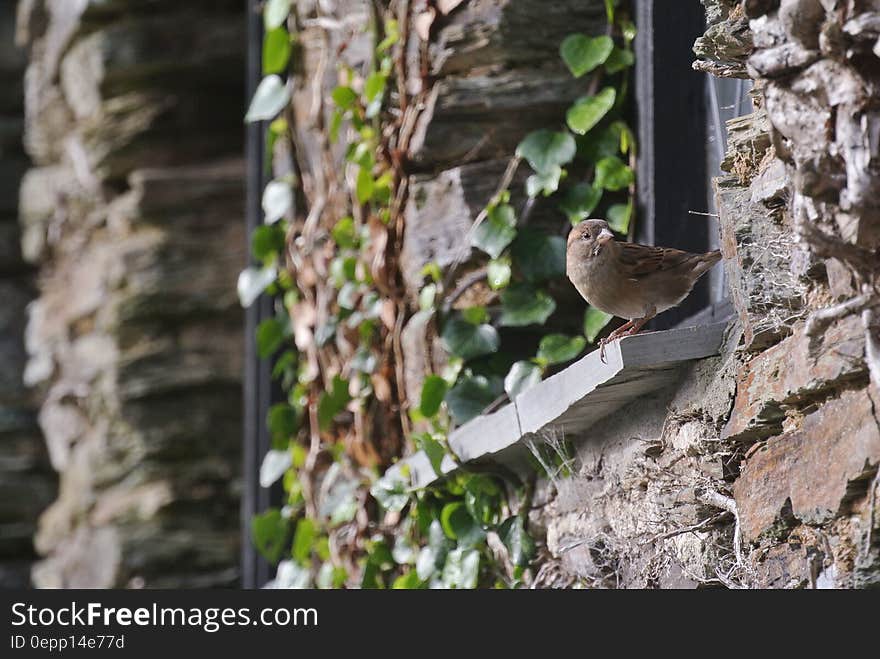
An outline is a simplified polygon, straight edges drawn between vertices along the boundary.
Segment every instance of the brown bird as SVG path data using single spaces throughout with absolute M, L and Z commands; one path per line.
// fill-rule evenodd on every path
M 681 303 L 691 291 L 696 281 L 721 259 L 721 253 L 717 250 L 702 254 L 688 252 L 676 249 L 650 246 L 616 241 L 606 221 L 599 219 L 590 219 L 577 224 L 568 235 L 566 276 L 590 305 L 607 313 L 629 320 L 600 342 L 601 356 L 604 362 L 604 346 L 618 337 L 635 334 L 653 317 Z

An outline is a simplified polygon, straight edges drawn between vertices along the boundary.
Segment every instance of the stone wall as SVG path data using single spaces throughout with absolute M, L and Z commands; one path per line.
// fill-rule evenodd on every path
M 38 587 L 201 587 L 234 585 L 237 581 L 239 530 L 238 495 L 241 420 L 242 318 L 235 294 L 235 279 L 246 259 L 243 213 L 242 120 L 245 40 L 243 2 L 140 0 L 93 2 L 86 0 L 22 0 L 19 4 L 18 40 L 27 50 L 24 142 L 33 163 L 21 183 L 19 212 L 24 259 L 37 269 L 38 298 L 27 309 L 25 383 L 36 391 L 40 402 L 38 418 L 61 489 L 57 498 L 40 518 L 35 547 L 44 558 L 32 572 Z
M 54 497 L 56 488 L 45 446 L 36 421 L 36 402 L 24 386 L 22 375 L 26 359 L 23 339 L 27 304 L 34 296 L 33 271 L 21 258 L 20 233 L 17 221 L 18 201 L 17 188 L 28 165 L 22 146 L 24 53 L 14 46 L 15 3 L 4 3 L 0 8 L 0 86 L 4 90 L 0 102 L 0 366 L 0 520 L 0 588 L 26 586 L 29 582 L 30 567 L 35 557 L 33 541 L 37 517 Z
M 880 584 L 880 503 L 878 499 L 880 452 L 880 396 L 876 372 L 878 342 L 871 309 L 877 305 L 876 274 L 880 236 L 877 223 L 878 147 L 877 3 L 829 0 L 736 1 L 705 0 L 710 27 L 695 45 L 696 68 L 721 76 L 748 77 L 755 81 L 755 113 L 730 122 L 729 151 L 715 188 L 723 250 L 737 317 L 720 356 L 687 368 L 677 389 L 631 405 L 576 440 L 576 476 L 555 482 L 558 493 L 534 521 L 546 527 L 551 558 L 543 570 L 546 583 L 631 587 L 865 587 Z

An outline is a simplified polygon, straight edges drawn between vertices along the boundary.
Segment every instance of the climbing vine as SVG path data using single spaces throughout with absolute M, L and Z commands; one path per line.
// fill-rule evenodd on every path
M 298 17 L 291 0 L 267 0 L 264 4 L 263 78 L 250 104 L 245 121 L 267 121 L 266 142 L 272 179 L 263 192 L 264 223 L 250 237 L 255 264 L 241 272 L 238 289 L 243 306 L 251 305 L 264 291 L 275 299 L 275 316 L 259 324 L 255 338 L 259 356 L 269 360 L 287 398 L 270 408 L 267 421 L 273 443 L 259 470 L 262 487 L 282 481 L 285 504 L 256 516 L 252 524 L 254 544 L 278 569 L 274 585 L 281 587 L 510 588 L 529 584 L 539 551 L 527 525 L 534 483 L 500 466 L 463 465 L 448 442 L 452 429 L 522 393 L 554 369 L 578 357 L 608 323 L 609 316 L 587 308 L 581 332 L 528 332 L 529 327 L 553 326 L 557 292 L 564 284 L 566 227 L 597 214 L 607 217 L 615 232 L 630 233 L 634 206 L 634 138 L 624 119 L 634 28 L 625 9 L 615 0 L 605 0 L 609 28 L 604 35 L 571 34 L 560 45 L 560 56 L 575 79 L 585 78 L 584 93 L 554 125 L 523 136 L 491 200 L 476 219 L 468 236 L 469 248 L 450 268 L 428 263 L 417 299 L 408 299 L 398 268 L 408 187 L 406 154 L 421 99 L 407 90 L 407 77 L 418 73 L 427 87 L 427 48 L 421 48 L 420 72 L 409 71 L 404 47 L 416 36 L 424 46 L 435 28 L 462 2 L 430 2 L 414 16 L 409 3 L 370 3 L 371 53 L 362 66 L 339 65 L 338 84 L 327 99 L 330 120 L 323 129 L 331 145 L 343 148 L 345 167 L 327 186 L 337 194 L 320 194 L 297 166 L 301 148 L 292 118 L 290 72 L 297 72 Z M 425 376 L 418 401 L 406 401 L 400 329 L 414 318 L 425 322 L 446 351 L 444 366 Z M 385 473 L 386 466 L 413 450 L 423 451 L 438 474 L 449 460 L 458 469 L 428 488 L 412 489 L 406 467 Z M 529 222 L 536 204 L 554 203 L 565 223 L 550 227 Z M 293 167 L 281 168 L 270 159 L 283 146 L 292 154 Z M 520 167 L 530 167 L 523 195 L 513 188 Z

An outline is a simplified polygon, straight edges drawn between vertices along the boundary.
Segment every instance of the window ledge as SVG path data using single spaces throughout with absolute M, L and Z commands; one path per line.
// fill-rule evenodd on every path
M 727 321 L 718 323 L 639 334 L 613 342 L 606 347 L 606 363 L 602 362 L 597 349 L 570 366 L 517 396 L 515 400 L 493 413 L 475 418 L 452 432 L 449 438 L 450 449 L 465 463 L 488 457 L 514 467 L 527 450 L 525 443 L 532 435 L 550 433 L 566 435 L 582 432 L 598 421 L 639 397 L 675 383 L 678 379 L 681 363 L 718 355 Z M 407 480 L 416 488 L 423 487 L 438 479 L 425 453 L 418 452 L 402 460 L 388 470 L 391 478 Z M 457 464 L 447 455 L 440 468 L 444 474 L 454 471 Z

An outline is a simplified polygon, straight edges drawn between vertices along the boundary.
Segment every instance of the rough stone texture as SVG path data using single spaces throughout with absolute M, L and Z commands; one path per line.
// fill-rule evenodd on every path
M 23 374 L 27 358 L 23 340 L 27 305 L 34 296 L 33 272 L 21 258 L 20 232 L 17 222 L 17 188 L 28 164 L 23 149 L 21 133 L 24 100 L 22 82 L 26 62 L 25 53 L 14 47 L 15 3 L 4 3 L 0 9 L 0 84 L 4 91 L 0 103 L 0 366 L 0 512 L 0 588 L 24 587 L 30 583 L 30 567 L 36 556 L 32 542 L 37 518 L 54 497 L 56 487 L 45 446 L 36 421 L 37 402 L 24 385 Z
M 39 421 L 52 465 L 60 477 L 60 494 L 40 518 L 35 544 L 44 560 L 33 569 L 34 584 L 41 587 L 201 587 L 234 585 L 237 576 L 239 530 L 238 499 L 242 333 L 234 280 L 245 261 L 241 125 L 244 24 L 241 3 L 147 1 L 96 3 L 45 0 L 21 3 L 19 37 L 30 51 L 25 83 L 25 144 L 34 163 L 21 184 L 19 214 L 24 259 L 38 268 L 38 297 L 29 307 L 25 337 L 27 361 L 22 360 L 24 382 L 40 391 Z
M 845 392 L 805 417 L 798 428 L 766 442 L 743 463 L 741 476 L 734 486 L 744 538 L 752 542 L 779 521 L 783 524 L 792 519 L 819 526 L 829 521 L 846 505 L 853 492 L 863 493 L 863 486 L 855 485 L 873 475 L 880 458 L 880 421 L 875 415 L 872 399 L 866 390 Z
M 879 31 L 875 3 L 807 0 L 705 0 L 709 28 L 695 46 L 696 68 L 721 76 L 753 77 L 755 113 L 729 122 L 729 150 L 715 188 L 725 263 L 737 320 L 722 356 L 696 365 L 674 390 L 640 401 L 569 439 L 575 447 L 572 478 L 551 477 L 557 493 L 551 503 L 531 517 L 536 529 L 545 529 L 552 559 L 538 575 L 538 582 L 610 587 L 850 588 L 880 585 L 880 427 L 877 385 L 869 383 L 865 326 L 858 309 L 877 306 L 878 177 L 877 50 Z M 862 292 L 865 301 L 822 322 L 816 312 Z M 562 438 L 545 437 L 551 445 Z

